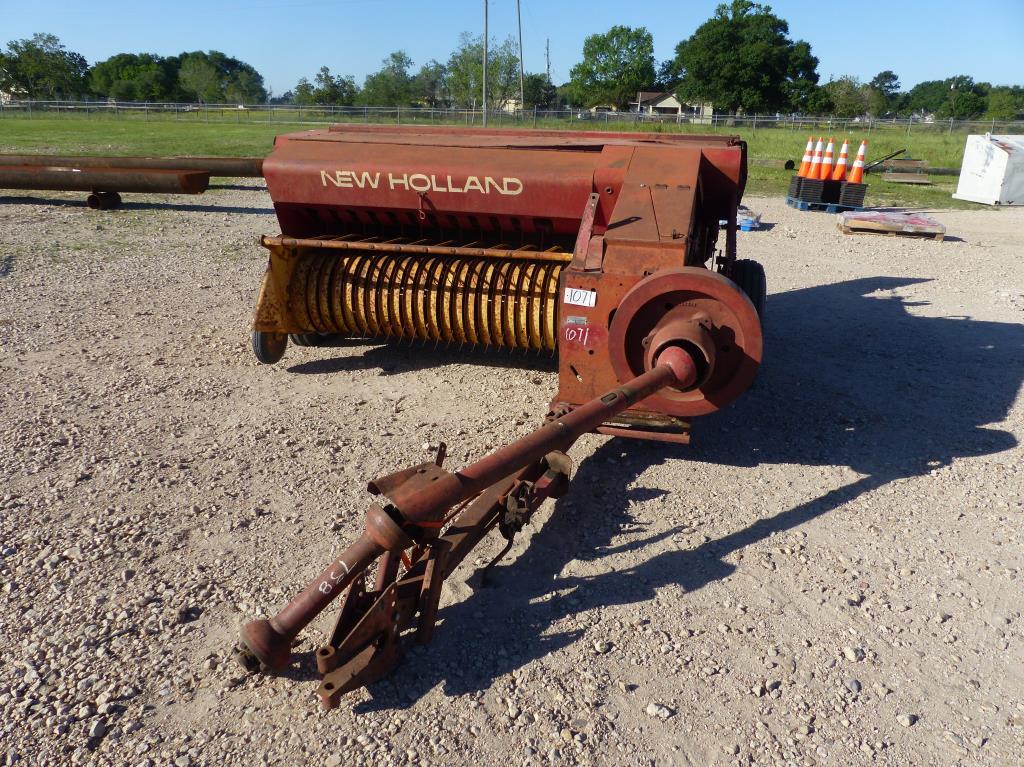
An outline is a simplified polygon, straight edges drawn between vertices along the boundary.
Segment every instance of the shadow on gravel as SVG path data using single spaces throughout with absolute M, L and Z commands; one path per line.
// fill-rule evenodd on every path
M 205 212 L 229 214 L 245 214 L 274 215 L 274 207 L 256 207 L 205 205 L 190 203 L 173 203 L 133 202 L 129 199 L 116 209 L 108 211 L 95 211 L 96 215 L 103 216 L 117 215 L 120 211 L 141 210 L 171 210 L 185 212 Z M 0 204 L 47 205 L 58 207 L 67 207 L 88 209 L 83 193 L 82 199 L 64 199 L 27 196 L 0 196 Z
M 256 207 L 234 206 L 205 205 L 190 203 L 168 203 L 134 202 L 129 201 L 123 203 L 118 210 L 171 210 L 185 212 L 202 212 L 232 214 L 274 215 L 275 211 L 272 207 Z
M 363 353 L 344 356 L 328 357 L 295 364 L 287 368 L 290 373 L 319 375 L 347 371 L 379 369 L 382 376 L 425 369 L 433 369 L 444 366 L 469 364 L 497 368 L 510 368 L 543 372 L 557 372 L 557 357 L 549 352 L 523 352 L 497 348 L 454 344 L 442 345 L 402 342 L 395 342 L 381 345 L 380 339 L 350 339 L 335 345 L 344 346 L 373 346 Z M 320 347 L 317 351 L 326 355 L 330 354 L 329 347 Z
M 722 558 L 780 531 L 791 530 L 893 480 L 922 475 L 959 457 L 992 455 L 1016 446 L 1014 435 L 985 425 L 1004 419 L 1017 396 L 1024 374 L 1024 326 L 959 318 L 922 316 L 928 307 L 901 299 L 894 291 L 923 280 L 878 277 L 771 295 L 767 312 L 766 364 L 756 387 L 732 407 L 696 422 L 694 445 L 688 448 L 619 440 L 608 441 L 581 463 L 566 498 L 558 501 L 550 519 L 520 558 L 494 571 L 497 588 L 484 589 L 445 610 L 432 646 L 414 653 L 390 679 L 370 687 L 375 697 L 357 708 L 365 710 L 405 706 L 442 682 L 444 694 L 459 695 L 489 688 L 494 679 L 578 640 L 581 630 L 553 630 L 559 620 L 594 608 L 651 601 L 659 588 L 675 584 L 690 592 L 731 574 L 735 568 Z M 558 577 L 572 559 L 598 560 L 610 553 L 643 548 L 675 533 L 671 529 L 615 547 L 610 543 L 619 533 L 642 531 L 643 522 L 632 517 L 630 505 L 663 491 L 629 487 L 651 464 L 666 463 L 678 470 L 680 496 L 686 492 L 688 460 L 748 468 L 762 463 L 813 466 L 846 465 L 865 477 L 691 550 L 664 550 L 632 569 L 585 577 Z

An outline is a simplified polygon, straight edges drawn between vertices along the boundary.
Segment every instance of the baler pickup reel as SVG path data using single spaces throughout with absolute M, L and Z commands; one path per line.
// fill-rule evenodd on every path
M 245 624 L 237 656 L 248 670 L 285 668 L 297 634 L 342 593 L 341 612 L 328 643 L 317 652 L 322 703 L 333 708 L 344 693 L 377 680 L 399 663 L 403 641 L 429 642 L 434 630 L 443 582 L 495 526 L 509 543 L 545 500 L 566 493 L 571 474 L 570 447 L 586 432 L 687 443 L 691 418 L 723 408 L 750 387 L 761 361 L 764 272 L 756 262 L 735 259 L 736 213 L 745 180 L 745 144 L 733 137 L 341 126 L 279 137 L 263 168 L 283 233 L 263 240 L 271 256 L 254 317 L 253 349 L 262 363 L 277 362 L 290 341 L 307 346 L 336 337 L 373 337 L 558 351 L 559 385 L 543 427 L 456 471 L 445 470 L 443 446 L 435 460 L 373 480 L 364 533 L 274 617 Z

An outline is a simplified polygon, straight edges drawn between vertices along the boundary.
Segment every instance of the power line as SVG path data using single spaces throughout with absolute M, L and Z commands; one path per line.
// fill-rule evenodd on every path
M 524 84 L 523 44 L 522 31 L 522 25 L 520 7 L 520 0 L 516 1 L 519 42 L 519 70 L 520 94 L 519 107 L 521 111 L 525 109 Z
M 488 0 L 484 0 L 484 11 L 483 56 L 482 99 L 482 126 L 487 127 L 487 76 L 488 54 Z

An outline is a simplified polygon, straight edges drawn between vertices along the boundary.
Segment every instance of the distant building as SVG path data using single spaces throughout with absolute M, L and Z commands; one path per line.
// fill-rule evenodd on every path
M 637 100 L 631 104 L 631 111 L 644 114 L 656 115 L 675 116 L 679 118 L 689 118 L 691 122 L 710 122 L 713 115 L 713 105 L 709 103 L 694 105 L 682 103 L 675 94 L 664 92 L 641 92 L 637 94 Z
M 0 90 L 0 104 L 6 105 L 17 99 L 20 100 L 24 99 L 28 96 L 23 92 L 9 92 Z
M 665 92 L 646 92 L 642 91 L 637 94 L 637 100 L 631 106 L 631 111 L 649 114 L 677 115 L 682 113 L 684 107 L 674 94 Z

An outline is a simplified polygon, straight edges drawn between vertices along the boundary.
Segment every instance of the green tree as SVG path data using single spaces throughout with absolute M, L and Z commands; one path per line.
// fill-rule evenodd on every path
M 381 69 L 369 75 L 365 79 L 360 98 L 363 104 L 381 106 L 398 106 L 410 104 L 413 99 L 413 77 L 409 71 L 413 63 L 412 59 L 401 49 L 392 53 L 383 60 Z
M 447 85 L 447 71 L 445 65 L 435 60 L 431 60 L 422 66 L 418 73 L 414 76 L 411 89 L 412 97 L 415 101 L 432 108 L 442 107 L 448 104 L 449 100 Z
M 80 97 L 86 93 L 88 64 L 81 54 L 67 50 L 57 37 L 51 34 L 37 33 L 31 39 L 9 41 L 6 51 L 0 51 L 0 89 L 15 96 L 36 99 L 70 99 Z
M 817 92 L 819 77 L 817 71 L 818 59 L 812 55 L 809 43 L 799 40 L 792 45 L 789 55 L 789 75 L 784 84 L 784 91 L 789 102 L 778 107 L 780 109 L 786 106 L 798 111 L 808 111 L 808 105 Z
M 892 110 L 898 105 L 900 93 L 899 92 L 900 84 L 898 76 L 892 70 L 885 70 L 877 74 L 865 87 L 866 108 L 869 115 L 880 116 Z
M 878 91 L 888 101 L 894 99 L 900 90 L 900 82 L 896 73 L 890 70 L 884 70 L 876 75 L 868 84 L 872 88 Z
M 252 66 L 217 51 L 181 53 L 177 79 L 182 96 L 208 103 L 221 102 L 228 98 L 235 103 L 263 103 L 268 98 L 262 77 Z
M 679 83 L 682 78 L 684 73 L 680 71 L 678 62 L 676 58 L 672 58 L 664 61 L 657 65 L 657 71 L 654 86 L 656 90 L 667 92 L 675 92 Z
M 818 82 L 817 61 L 807 42 L 790 40 L 787 22 L 773 14 L 770 8 L 747 0 L 734 0 L 729 4 L 718 5 L 713 17 L 700 26 L 692 36 L 677 45 L 675 63 L 671 69 L 680 76 L 678 93 L 686 100 L 695 103 L 712 102 L 717 110 L 750 113 L 805 108 Z
M 885 97 L 883 93 L 869 85 L 862 86 L 865 113 L 873 117 L 879 117 L 885 114 L 889 111 L 889 102 Z
M 839 117 L 853 117 L 863 115 L 868 111 L 868 89 L 854 76 L 846 75 L 827 83 L 823 87 L 828 93 L 833 108 L 831 113 Z
M 146 53 L 139 54 L 121 53 L 95 64 L 89 72 L 89 88 L 93 94 L 118 100 L 147 101 L 162 101 L 175 99 L 178 61 Z
M 578 102 L 590 106 L 601 104 L 610 104 L 626 110 L 639 91 L 653 87 L 656 79 L 652 37 L 645 27 L 633 28 L 616 24 L 607 33 L 590 35 L 584 41 L 582 61 L 570 70 L 570 86 Z
M 833 114 L 835 109 L 835 105 L 831 97 L 829 89 L 825 86 L 820 85 L 815 87 L 808 97 L 805 107 L 805 111 L 812 115 L 824 115 Z
M 265 101 L 268 95 L 263 85 L 262 77 L 251 68 L 239 70 L 228 77 L 225 87 L 225 98 L 227 102 L 241 104 L 261 103 Z
M 933 113 L 942 108 L 948 97 L 949 85 L 943 81 L 934 80 L 921 82 L 911 88 L 907 95 L 906 108 L 912 113 Z
M 224 97 L 224 91 L 220 76 L 215 66 L 203 56 L 196 54 L 190 54 L 183 58 L 178 74 L 178 81 L 183 90 L 199 102 L 216 103 L 223 101 Z
M 295 104 L 305 106 L 316 104 L 315 90 L 312 84 L 305 78 L 300 78 L 293 92 L 293 100 Z
M 553 109 L 557 103 L 558 99 L 557 90 L 545 73 L 527 73 L 524 77 L 524 108 Z
M 314 78 L 313 103 L 324 105 L 352 105 L 356 100 L 359 90 L 352 76 L 332 76 L 328 67 L 323 65 Z
M 995 119 L 1012 120 L 1018 116 L 1024 106 L 1024 89 L 1013 87 L 997 86 L 990 91 L 987 101 L 986 117 Z
M 976 84 L 971 76 L 959 75 L 945 80 L 948 90 L 944 104 L 936 112 L 936 116 L 943 118 L 967 119 L 980 116 L 987 109 L 985 84 Z
M 451 55 L 447 64 L 447 89 L 453 104 L 463 107 L 480 106 L 483 77 L 482 68 L 483 46 L 481 37 L 464 32 L 460 37 L 460 44 Z M 509 37 L 499 45 L 491 42 L 488 53 L 488 109 L 502 109 L 512 98 L 518 98 L 519 83 L 518 74 L 519 61 L 517 52 L 518 48 L 513 38 Z
M 556 87 L 556 100 L 558 105 L 569 107 L 577 107 L 581 106 L 581 102 L 576 100 L 576 95 L 571 83 L 567 82 Z

